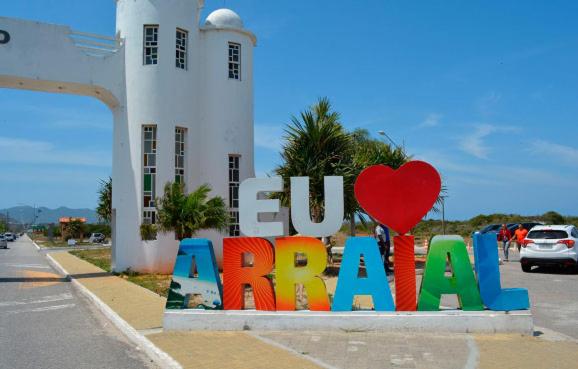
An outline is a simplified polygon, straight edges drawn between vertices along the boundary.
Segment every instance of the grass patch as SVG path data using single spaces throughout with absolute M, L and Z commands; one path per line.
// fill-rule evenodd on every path
M 92 250 L 80 250 L 70 251 L 69 253 L 94 265 L 108 272 L 111 272 L 111 249 L 96 249 Z
M 118 276 L 132 283 L 136 284 L 164 297 L 168 297 L 168 291 L 170 284 L 172 276 L 171 275 L 151 274 L 143 274 L 132 272 L 125 272 L 127 273 L 122 273 Z
M 128 271 L 119 274 L 114 273 L 119 277 L 149 290 L 161 296 L 167 297 L 168 293 L 168 289 L 171 281 L 171 275 L 152 274 L 142 274 L 128 270 Z M 69 253 L 94 265 L 108 272 L 111 272 L 111 249 L 96 249 L 92 250 L 80 250 L 70 251 Z

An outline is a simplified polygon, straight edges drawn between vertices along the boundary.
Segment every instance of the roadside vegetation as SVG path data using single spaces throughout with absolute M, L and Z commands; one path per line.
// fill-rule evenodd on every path
M 122 273 L 115 273 L 113 274 L 135 284 L 145 288 L 155 293 L 167 298 L 169 286 L 171 281 L 171 275 L 153 274 L 141 274 L 129 270 Z M 111 249 L 80 250 L 70 251 L 71 254 L 92 264 L 110 273 L 111 273 Z

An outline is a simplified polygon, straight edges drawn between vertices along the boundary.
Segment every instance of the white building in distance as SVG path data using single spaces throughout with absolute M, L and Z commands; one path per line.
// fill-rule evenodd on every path
M 161 196 L 165 183 L 183 181 L 189 191 L 205 183 L 211 184 L 213 194 L 225 198 L 235 220 L 227 234 L 209 232 L 199 235 L 212 239 L 219 262 L 222 255 L 222 237 L 238 235 L 238 186 L 241 181 L 254 175 L 253 114 L 253 49 L 256 44 L 256 37 L 245 28 L 240 17 L 229 9 L 220 9 L 210 14 L 201 25 L 200 16 L 205 0 L 117 0 L 116 38 L 112 38 L 73 31 L 68 27 L 0 17 L 0 87 L 92 96 L 104 102 L 111 110 L 114 118 L 113 159 L 113 267 L 115 271 L 171 272 L 179 244 L 173 234 L 159 234 L 156 240 L 143 242 L 140 232 L 141 224 L 155 223 L 155 197 Z

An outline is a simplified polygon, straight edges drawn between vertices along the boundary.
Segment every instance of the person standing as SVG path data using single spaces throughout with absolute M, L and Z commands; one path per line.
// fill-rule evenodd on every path
M 506 224 L 503 224 L 498 234 L 498 241 L 503 243 L 503 250 L 505 261 L 509 261 L 509 254 L 510 240 L 512 239 L 512 235 L 508 228 Z
M 381 224 L 378 224 L 375 229 L 375 237 L 377 241 L 379 246 L 379 250 L 382 257 L 386 274 L 390 274 L 392 271 L 389 267 L 390 248 L 391 248 L 390 236 L 389 229 L 385 226 Z
M 519 223 L 518 227 L 510 241 L 515 239 L 516 240 L 518 252 L 520 252 L 521 248 L 521 246 L 528 233 L 528 232 L 521 223 L 520 225 Z

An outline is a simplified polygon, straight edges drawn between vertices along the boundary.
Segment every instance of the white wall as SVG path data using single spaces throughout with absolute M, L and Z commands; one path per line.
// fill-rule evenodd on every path
M 247 34 L 233 30 L 208 28 L 201 31 L 203 63 L 202 82 L 200 92 L 202 99 L 200 136 L 204 137 L 200 145 L 202 156 L 199 179 L 201 183 L 210 183 L 213 189 L 213 195 L 219 195 L 226 199 L 227 206 L 229 202 L 229 191 L 228 158 L 230 153 L 240 155 L 240 181 L 254 176 L 253 89 L 253 39 Z M 228 45 L 230 41 L 241 45 L 241 80 L 228 79 Z M 216 232 L 203 232 L 200 236 L 206 237 L 212 240 L 217 260 L 220 265 L 222 258 L 222 236 Z
M 199 11 L 197 2 L 192 0 L 118 0 L 117 5 L 117 32 L 126 42 L 126 102 L 130 142 L 126 145 L 120 144 L 119 151 L 132 158 L 130 165 L 124 169 L 135 174 L 124 178 L 123 173 L 117 173 L 118 182 L 133 178 L 135 182 L 121 186 L 130 190 L 119 194 L 112 202 L 117 209 L 117 247 L 115 253 L 115 270 L 123 270 L 129 267 L 141 271 L 168 272 L 172 270 L 179 244 L 172 233 L 159 235 L 156 241 L 141 242 L 138 231 L 142 221 L 143 206 L 142 185 L 142 125 L 153 124 L 157 126 L 157 162 L 156 197 L 161 196 L 165 184 L 175 180 L 174 145 L 174 131 L 177 126 L 187 128 L 188 132 L 187 152 L 192 156 L 196 143 L 195 133 L 199 131 L 197 90 L 199 71 L 199 40 L 198 21 Z M 159 25 L 159 60 L 157 65 L 143 65 L 143 43 L 144 25 Z M 175 65 L 175 48 L 177 27 L 188 31 L 188 70 L 179 69 Z M 189 160 L 186 175 L 191 176 L 197 169 L 194 161 Z

